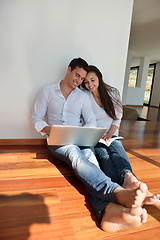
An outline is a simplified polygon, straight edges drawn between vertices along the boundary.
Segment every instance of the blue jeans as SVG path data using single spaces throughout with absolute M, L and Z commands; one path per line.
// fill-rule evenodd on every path
M 101 169 L 105 174 L 107 176 L 114 182 L 122 186 L 124 180 L 124 176 L 127 172 L 131 172 L 134 176 L 134 174 L 131 167 L 130 162 L 126 153 L 120 140 L 114 140 L 109 147 L 101 143 L 98 143 L 95 147 L 95 154 Z M 101 199 L 94 194 L 90 189 L 86 188 L 87 194 L 88 192 L 88 197 L 92 206 L 94 210 L 97 215 L 99 222 L 101 221 L 103 215 L 103 211 L 107 204 Z
M 123 184 L 124 179 L 124 175 L 128 172 L 130 172 L 134 175 L 131 167 L 130 162 L 123 146 L 121 141 L 119 140 L 114 140 L 109 147 L 101 143 L 98 143 L 95 147 L 95 153 L 100 166 L 102 170 L 106 175 L 110 177 L 112 181 L 117 183 L 122 186 Z
M 72 168 L 74 172 L 84 185 L 89 195 L 89 199 L 91 204 L 97 215 L 99 219 L 100 218 L 103 210 L 109 202 L 115 202 L 114 196 L 114 192 L 116 188 L 121 187 L 116 183 L 111 181 L 111 178 L 109 177 L 100 169 L 99 164 L 94 154 L 94 149 L 93 149 L 89 147 L 79 147 L 75 145 L 55 146 L 50 146 L 49 144 L 48 148 L 52 156 L 66 163 Z
M 124 176 L 127 172 L 131 172 L 134 176 L 134 174 L 131 167 L 130 162 L 121 141 L 119 140 L 114 140 L 109 147 L 101 143 L 98 143 L 95 147 L 95 154 L 101 169 L 105 174 L 107 176 L 114 182 L 122 186 L 124 180 Z M 93 193 L 94 192 L 89 189 L 85 189 L 87 190 L 89 199 L 94 210 L 97 215 L 99 221 L 101 221 L 103 215 L 103 209 L 105 208 L 105 202 L 103 201 Z M 101 209 L 102 210 L 100 213 L 99 209 Z

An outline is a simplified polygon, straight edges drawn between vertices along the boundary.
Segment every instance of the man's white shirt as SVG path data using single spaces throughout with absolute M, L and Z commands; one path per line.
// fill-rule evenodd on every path
M 60 82 L 50 86 L 45 87 L 41 92 L 36 101 L 34 106 L 34 110 L 32 115 L 32 119 L 36 129 L 39 133 L 46 126 L 58 125 L 81 126 L 95 127 L 97 126 L 96 122 L 96 118 L 91 105 L 90 100 L 86 93 L 79 89 L 80 88 L 75 88 L 66 99 L 61 92 L 60 87 Z

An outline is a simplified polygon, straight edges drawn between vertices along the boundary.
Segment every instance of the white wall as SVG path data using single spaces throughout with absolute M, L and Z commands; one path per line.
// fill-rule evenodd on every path
M 146 84 L 148 73 L 148 72 L 150 61 L 148 57 L 142 57 L 136 60 L 136 64 L 133 64 L 133 63 L 135 59 L 132 58 L 132 51 L 129 50 L 127 60 L 125 73 L 125 77 L 123 89 L 122 100 L 122 104 L 125 105 L 136 105 L 143 106 L 144 101 L 144 97 Z M 159 107 L 160 105 L 159 83 L 160 78 L 160 62 L 156 63 L 155 74 L 153 84 L 153 88 L 151 96 L 151 100 L 150 105 L 152 106 Z M 128 87 L 128 85 L 130 69 L 131 66 L 138 66 L 140 67 L 138 75 L 138 86 L 134 88 L 135 87 Z
M 98 66 L 103 73 L 105 81 L 119 89 L 120 93 L 122 93 L 128 44 L 133 3 L 133 0 L 99 0 L 80 0 L 0 0 L 0 79 L 1 83 L 0 94 L 0 110 L 1 114 L 0 123 L 0 139 L 17 138 L 39 138 L 40 136 L 34 129 L 31 122 L 31 114 L 34 101 L 40 89 L 44 86 L 58 81 L 63 78 L 67 66 L 71 59 L 79 56 L 87 60 L 89 64 L 94 64 Z
M 126 63 L 125 73 L 124 80 L 123 90 L 122 97 L 122 104 L 125 105 L 126 105 L 127 100 L 128 84 L 130 72 L 130 68 L 132 59 L 132 52 L 130 51 L 128 51 Z
M 127 60 L 125 77 L 124 84 L 123 93 L 122 104 L 125 105 L 136 105 L 143 106 L 145 90 L 146 85 L 146 81 L 148 74 L 149 62 L 149 58 L 145 57 L 141 57 L 140 60 L 139 70 L 138 74 L 137 85 L 136 87 L 128 87 L 129 75 L 130 71 L 131 57 L 131 51 L 129 51 Z

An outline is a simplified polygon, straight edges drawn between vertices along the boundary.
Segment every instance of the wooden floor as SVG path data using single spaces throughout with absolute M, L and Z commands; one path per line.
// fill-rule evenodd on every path
M 139 117 L 152 121 L 160 121 L 160 108 L 151 106 L 144 106 L 140 107 L 132 106 L 129 105 L 127 106 L 136 110 L 139 116 Z
M 147 206 L 148 216 L 148 222 L 139 228 L 113 233 L 106 233 L 97 227 L 94 214 L 87 200 L 81 183 L 69 168 L 69 167 L 53 158 L 49 155 L 46 146 L 0 146 L 0 168 L 1 172 L 0 177 L 0 240 L 106 240 L 120 240 L 124 239 L 133 240 L 141 240 L 145 239 L 160 240 L 160 207 Z M 126 149 L 128 155 L 135 173 L 141 181 L 146 182 L 150 190 L 154 193 L 160 193 L 160 122 L 144 121 L 139 121 L 135 122 L 129 121 L 122 121 L 120 135 L 124 136 L 123 144 Z

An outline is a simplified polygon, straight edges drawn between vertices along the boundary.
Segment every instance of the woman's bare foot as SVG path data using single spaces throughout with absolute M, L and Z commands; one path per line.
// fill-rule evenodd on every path
M 124 206 L 129 208 L 132 207 L 141 207 L 146 196 L 148 188 L 147 188 L 146 184 L 140 182 L 138 185 L 138 187 L 134 189 L 125 189 L 120 187 L 116 189 L 114 193 L 115 193 L 115 201 L 120 204 Z
M 143 204 L 148 205 L 152 205 L 159 206 L 160 204 L 160 194 L 157 194 L 155 195 L 148 191 L 147 190 L 147 194 L 146 197 L 143 202 Z
M 124 181 L 122 187 L 126 189 L 131 189 L 132 186 L 132 190 L 133 189 L 139 186 L 137 186 L 137 185 L 139 181 L 138 180 L 131 172 L 127 172 L 124 177 Z
M 143 202 L 143 204 L 148 205 L 152 205 L 159 206 L 160 204 L 160 194 L 155 194 L 155 195 L 149 191 L 147 191 L 146 196 L 146 197 Z M 134 182 L 131 184 L 126 188 L 124 189 L 134 189 L 138 188 L 138 187 L 140 183 L 140 181 L 136 182 Z
M 126 208 L 121 205 L 113 203 L 109 203 L 105 209 L 103 217 L 101 223 L 101 227 L 103 231 L 108 232 L 116 232 L 120 230 L 124 230 L 126 229 L 138 227 L 140 226 L 147 221 L 147 213 L 146 209 L 142 209 L 141 207 L 127 208 Z

